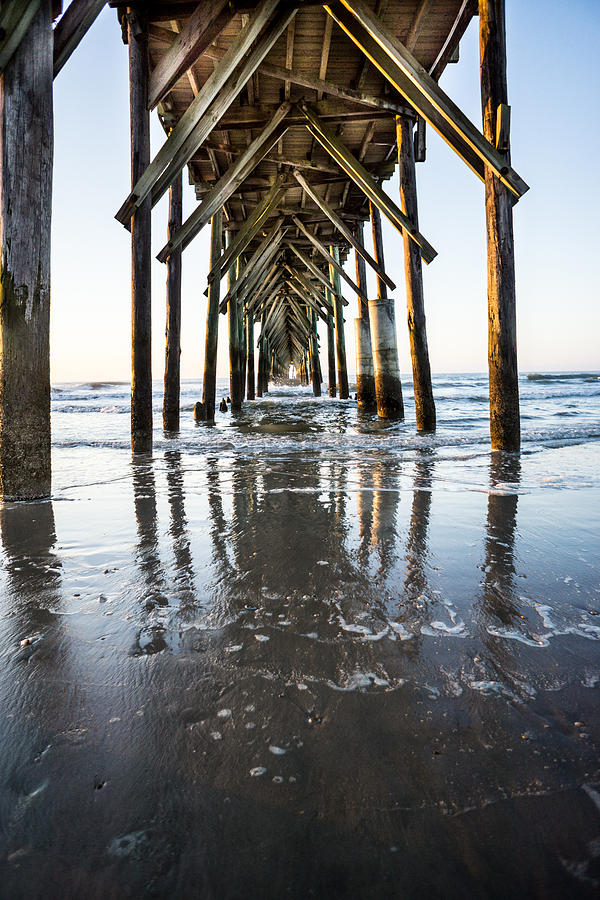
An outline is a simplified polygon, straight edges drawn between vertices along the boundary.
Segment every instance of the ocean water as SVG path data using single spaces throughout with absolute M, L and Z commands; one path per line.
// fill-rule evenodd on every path
M 342 401 L 325 396 L 314 398 L 311 387 L 271 387 L 268 396 L 244 404 L 241 414 L 216 414 L 215 427 L 198 426 L 193 420 L 193 404 L 202 397 L 201 381 L 183 381 L 181 389 L 181 423 L 178 435 L 162 434 L 162 382 L 154 383 L 154 456 L 160 458 L 167 448 L 195 457 L 218 454 L 219 458 L 307 458 L 307 453 L 357 461 L 373 454 L 414 460 L 422 451 L 431 451 L 447 463 L 439 482 L 454 470 L 460 483 L 471 476 L 478 481 L 481 460 L 489 453 L 488 383 L 486 374 L 444 374 L 435 376 L 434 385 L 438 427 L 434 435 L 420 436 L 416 434 L 411 378 L 404 380 L 405 420 L 399 423 L 381 422 L 373 415 L 360 415 L 353 400 Z M 102 453 L 86 454 L 84 450 L 129 450 L 129 385 L 122 382 L 56 384 L 52 391 L 52 410 L 55 486 L 57 492 L 72 485 L 71 475 L 83 469 L 89 474 L 103 468 Z M 533 373 L 520 375 L 522 445 L 524 454 L 542 454 L 546 450 L 587 445 L 600 441 L 600 372 L 578 373 Z M 554 462 L 545 474 L 542 462 L 534 477 L 541 483 L 569 486 L 600 483 L 600 470 L 591 451 L 581 457 L 572 453 L 554 454 Z M 229 393 L 228 379 L 220 378 L 217 385 L 217 401 Z M 122 454 L 114 453 L 104 458 L 127 460 Z
M 218 413 L 215 427 L 192 422 L 201 384 L 183 383 L 181 433 L 162 435 L 160 384 L 156 384 L 154 452 L 132 457 L 129 444 L 129 386 L 121 384 L 56 385 L 53 392 L 53 500 L 0 506 L 0 896 L 69 900 L 116 898 L 387 898 L 596 900 L 600 887 L 600 384 L 598 373 L 521 375 L 522 453 L 490 453 L 486 376 L 436 376 L 437 434 L 416 436 L 409 380 L 405 385 L 406 421 L 388 424 L 357 413 L 355 402 L 313 398 L 309 388 L 276 388 L 235 415 Z

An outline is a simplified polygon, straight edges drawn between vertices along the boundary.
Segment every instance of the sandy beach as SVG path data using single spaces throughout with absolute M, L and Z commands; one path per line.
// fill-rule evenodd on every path
M 56 399 L 55 492 L 52 501 L 2 507 L 0 839 L 1 896 L 9 898 L 270 897 L 596 897 L 600 878 L 600 721 L 599 445 L 588 422 L 571 424 L 589 430 L 587 439 L 532 438 L 521 455 L 495 454 L 476 442 L 444 445 L 452 425 L 419 445 L 409 424 L 384 428 L 359 420 L 352 402 L 320 401 L 290 390 L 258 402 L 242 416 L 161 441 L 154 455 L 132 460 L 126 448 L 127 417 L 121 415 L 125 447 L 100 423 L 105 441 L 73 437 L 95 413 L 61 413 Z

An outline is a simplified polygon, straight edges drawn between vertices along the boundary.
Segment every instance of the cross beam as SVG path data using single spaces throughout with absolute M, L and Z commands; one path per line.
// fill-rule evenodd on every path
M 313 135 L 346 172 L 355 183 L 401 233 L 404 228 L 415 243 L 419 246 L 422 257 L 426 263 L 430 263 L 438 253 L 410 220 L 389 197 L 343 143 L 305 103 L 301 102 L 300 107 L 307 120 L 309 129 Z
M 287 8 L 275 16 L 279 6 L 279 0 L 262 0 L 248 23 L 242 30 L 168 137 L 166 142 L 146 169 L 115 216 L 124 225 L 128 225 L 135 209 L 151 194 L 153 205 L 158 201 L 169 185 L 206 139 L 275 43 L 295 13 L 295 8 Z M 252 50 L 253 45 L 264 27 L 269 22 L 269 27 Z
M 362 0 L 340 0 L 324 6 L 326 10 L 383 75 L 450 145 L 483 181 L 485 166 L 489 166 L 496 175 L 511 191 L 517 200 L 528 190 L 528 186 L 509 164 L 506 156 L 498 151 L 473 124 L 454 102 L 450 99 L 410 52 L 391 32 Z
M 324 199 L 320 197 L 307 180 L 303 177 L 299 171 L 295 170 L 294 175 L 297 180 L 313 201 L 321 210 L 338 230 L 355 249 L 359 254 L 384 281 L 393 292 L 396 288 L 396 285 L 386 273 L 382 266 L 379 265 L 362 245 L 355 237 L 343 221 Z

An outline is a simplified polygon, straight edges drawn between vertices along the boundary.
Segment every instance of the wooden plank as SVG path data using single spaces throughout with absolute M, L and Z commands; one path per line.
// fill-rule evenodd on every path
M 51 10 L 49 0 L 43 0 L 5 64 L 1 87 L 0 123 L 0 231 L 2 242 L 1 300 L 0 307 L 0 498 L 5 501 L 47 498 L 51 492 L 50 351 L 50 278 L 53 136 L 52 48 Z
M 12 2 L 3 3 L 0 9 L 0 74 L 4 70 L 26 34 L 28 29 L 40 7 L 41 0 L 12 0 Z
M 169 91 L 177 81 L 194 63 L 216 38 L 236 13 L 235 8 L 230 7 L 229 0 L 208 0 L 199 4 L 169 49 L 161 58 L 151 74 L 149 92 L 149 108 L 153 109 L 157 104 Z
M 528 190 L 528 186 L 512 168 L 506 160 L 473 124 L 457 105 L 451 100 L 405 46 L 393 35 L 361 0 L 341 0 L 325 7 L 346 33 L 363 51 L 389 81 L 436 130 L 476 173 L 483 177 L 482 166 L 489 166 L 496 175 L 513 193 L 517 200 Z
M 54 61 L 53 70 L 56 77 L 79 44 L 106 4 L 106 0 L 73 0 L 70 4 L 54 29 Z
M 371 267 L 386 283 L 392 291 L 396 288 L 395 284 L 373 258 L 364 247 L 355 237 L 343 221 L 337 214 L 319 195 L 299 172 L 295 170 L 294 175 L 306 192 L 332 223 L 361 256 Z M 362 291 L 358 297 L 363 296 Z
M 154 203 L 159 199 L 159 192 L 153 189 L 163 175 L 161 186 L 165 190 L 177 174 L 207 137 L 238 94 L 247 80 L 269 51 L 287 24 L 294 11 L 277 16 L 275 22 L 251 52 L 252 46 L 266 24 L 272 21 L 280 0 L 262 0 L 247 25 L 233 42 L 227 52 L 172 131 L 163 146 L 145 170 L 127 199 L 116 215 L 117 220 L 126 225 L 134 208 L 140 205 L 152 191 Z
M 458 61 L 458 53 L 459 43 L 467 28 L 473 16 L 477 14 L 477 0 L 463 0 L 457 16 L 439 53 L 429 71 L 432 78 L 437 81 L 440 77 L 448 62 Z
M 180 245 L 184 250 L 210 219 L 216 210 L 221 207 L 245 179 L 250 174 L 285 131 L 285 119 L 291 107 L 290 102 L 284 102 L 260 135 L 256 138 L 203 199 L 199 206 L 188 218 L 181 228 L 157 255 L 158 261 L 165 262 L 171 252 Z
M 340 165 L 369 199 L 371 199 L 401 233 L 403 228 L 407 229 L 412 239 L 420 248 L 421 254 L 426 263 L 431 262 L 438 253 L 388 196 L 342 142 L 306 104 L 301 102 L 300 107 L 309 124 L 309 129 L 330 154 Z
M 379 109 L 397 113 L 403 112 L 407 109 L 404 105 L 389 99 L 372 95 L 365 92 L 351 89 L 320 78 L 314 78 L 307 74 L 268 63 L 262 63 L 258 70 L 263 75 L 299 85 L 317 91 L 320 100 L 324 93 L 353 102 Z
M 429 10 L 431 0 L 420 0 L 409 30 L 407 37 L 404 43 L 408 50 L 412 52 L 418 40 L 426 18 L 426 14 Z
M 287 229 L 282 229 L 283 218 L 279 218 L 274 224 L 257 248 L 248 263 L 244 266 L 244 270 L 238 281 L 226 295 L 223 300 L 221 305 L 220 312 L 225 312 L 226 306 L 230 299 L 235 297 L 239 292 L 248 293 L 247 287 L 256 272 L 257 267 L 261 266 L 268 251 L 275 248 L 280 241 L 280 234 L 282 239 Z

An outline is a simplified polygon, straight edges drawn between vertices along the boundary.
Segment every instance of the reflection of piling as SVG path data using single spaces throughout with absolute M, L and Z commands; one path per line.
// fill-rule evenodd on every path
M 166 472 L 170 513 L 170 533 L 173 543 L 173 549 L 177 578 L 185 582 L 189 589 L 193 594 L 193 582 L 194 574 L 185 508 L 183 476 L 181 465 L 181 453 L 177 450 L 166 450 L 165 454 Z
M 373 471 L 373 500 L 372 523 L 372 543 L 377 549 L 379 555 L 382 573 L 387 572 L 393 563 L 395 546 L 397 534 L 396 523 L 398 504 L 400 499 L 394 468 L 384 468 L 383 464 L 378 464 Z
M 406 551 L 407 574 L 406 585 L 407 592 L 414 599 L 426 592 L 428 584 L 426 569 L 428 553 L 428 536 L 432 494 L 431 490 L 432 482 L 433 458 L 427 454 L 422 454 L 416 462 L 413 495 Z
M 159 543 L 155 483 L 154 474 L 151 463 L 145 465 L 133 464 L 133 482 L 135 514 L 138 536 L 138 542 L 136 550 L 137 562 L 144 579 L 148 592 L 147 602 L 151 607 L 156 602 L 164 603 L 160 588 L 163 582 L 162 573 L 162 567 L 158 550 Z
M 520 482 L 520 457 L 516 454 L 494 452 L 491 456 L 490 469 L 490 487 L 487 512 L 485 554 L 485 577 L 484 586 L 485 602 L 488 609 L 501 619 L 507 625 L 517 613 L 514 595 L 515 591 L 514 580 L 515 574 L 514 551 L 516 533 L 518 500 L 517 486 Z M 507 483 L 512 486 L 504 489 L 500 486 Z
M 29 584 L 35 593 L 57 587 L 60 576 L 61 563 L 53 552 L 57 541 L 52 501 L 47 501 L 31 505 L 14 504 L 10 506 L 4 505 L 0 506 L 0 523 L 2 542 L 6 557 L 6 569 L 17 596 L 22 593 L 27 594 Z

